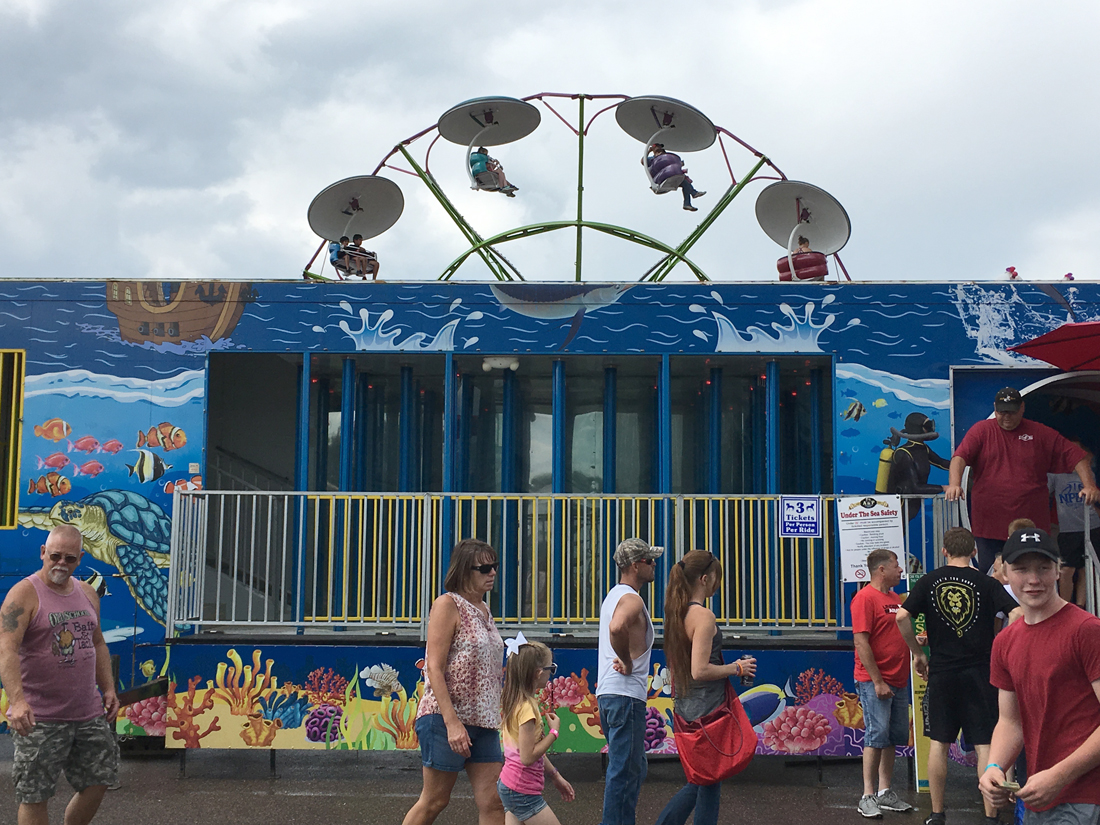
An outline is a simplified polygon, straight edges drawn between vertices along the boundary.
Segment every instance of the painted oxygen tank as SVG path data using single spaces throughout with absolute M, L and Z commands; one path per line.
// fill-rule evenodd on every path
M 886 446 L 880 451 L 877 477 L 875 491 L 877 493 L 884 494 L 888 492 L 888 487 L 894 449 L 889 439 L 883 441 Z

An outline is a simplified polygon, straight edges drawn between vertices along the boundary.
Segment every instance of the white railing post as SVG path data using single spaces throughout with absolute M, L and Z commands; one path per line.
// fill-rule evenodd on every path
M 420 591 L 421 595 L 419 637 L 421 641 L 426 641 L 431 595 L 431 585 L 433 564 L 432 538 L 434 534 L 432 512 L 432 501 L 438 498 L 442 511 L 443 495 L 437 497 L 427 493 L 422 498 L 424 510 L 422 532 L 420 546 L 420 566 L 421 574 Z

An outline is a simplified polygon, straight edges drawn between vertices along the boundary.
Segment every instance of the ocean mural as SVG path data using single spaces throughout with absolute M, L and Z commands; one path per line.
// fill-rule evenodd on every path
M 367 646 L 321 656 L 308 668 L 287 646 L 262 651 L 260 666 L 241 648 L 242 663 L 189 646 L 165 647 L 165 602 L 173 492 L 206 486 L 209 358 L 212 353 L 341 354 L 593 355 L 813 355 L 833 358 L 831 489 L 851 495 L 875 491 L 897 455 L 921 454 L 923 485 L 946 484 L 942 461 L 952 453 L 952 431 L 986 415 L 990 404 L 983 398 L 959 397 L 960 388 L 1009 380 L 1006 371 L 1043 365 L 1005 350 L 1067 322 L 1100 319 L 1100 285 L 1085 283 L 721 283 L 497 284 L 461 282 L 379 283 L 272 281 L 247 284 L 6 280 L 0 282 L 0 348 L 26 351 L 23 430 L 19 446 L 18 524 L 5 532 L 0 561 L 0 594 L 38 567 L 38 549 L 51 525 L 71 522 L 85 531 L 88 549 L 77 575 L 102 587 L 103 626 L 113 654 L 120 656 L 120 689 L 172 674 L 174 692 L 129 708 L 119 730 L 157 732 L 173 718 L 185 742 L 330 746 L 341 742 L 373 747 L 409 744 L 408 719 L 417 697 L 419 652 Z M 781 657 L 746 700 L 760 715 L 761 752 L 846 752 L 860 743 L 861 729 L 849 696 L 850 653 L 819 663 L 814 652 L 765 652 L 761 657 Z M 594 689 L 592 650 L 567 651 L 555 699 L 571 715 L 568 748 L 599 748 L 585 700 Z M 650 707 L 653 748 L 666 747 L 668 700 L 658 671 Z M 952 367 L 990 367 L 986 381 L 953 382 Z
M 419 747 L 415 730 L 416 711 L 424 688 L 422 648 L 418 647 L 272 646 L 173 645 L 169 693 L 127 707 L 120 733 L 165 736 L 168 748 L 270 748 L 332 750 L 410 750 Z M 751 651 L 758 661 L 757 685 L 737 690 L 758 737 L 757 754 L 851 756 L 862 753 L 863 717 L 852 683 L 852 651 L 762 651 Z M 553 710 L 562 722 L 553 752 L 599 753 L 607 751 L 595 694 L 594 650 L 557 648 L 553 652 L 561 674 L 549 682 L 539 697 L 542 710 Z M 655 650 L 648 685 L 645 744 L 649 754 L 675 755 L 670 676 L 660 651 Z M 912 755 L 912 742 L 898 753 Z

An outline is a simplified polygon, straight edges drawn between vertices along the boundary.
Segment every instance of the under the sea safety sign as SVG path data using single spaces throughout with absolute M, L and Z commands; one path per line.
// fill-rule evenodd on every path
M 894 552 L 900 561 L 906 559 L 901 496 L 876 494 L 869 496 L 837 497 L 837 522 L 844 581 L 855 582 L 866 582 L 871 579 L 867 564 L 867 557 L 873 550 L 885 548 Z M 904 578 L 906 565 L 902 563 L 902 574 Z
M 821 517 L 821 500 L 819 496 L 800 496 L 782 495 L 780 499 L 780 538 L 821 538 L 822 534 Z

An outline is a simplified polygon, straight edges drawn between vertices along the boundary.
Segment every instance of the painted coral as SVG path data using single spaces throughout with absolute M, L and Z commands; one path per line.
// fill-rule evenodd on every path
M 647 707 L 645 719 L 646 728 L 644 736 L 645 748 L 647 752 L 659 749 L 667 737 L 666 718 L 659 709 L 654 707 Z
M 278 731 L 282 726 L 282 719 L 266 719 L 259 711 L 248 715 L 247 720 L 243 723 L 240 737 L 248 746 L 265 747 L 271 745 Z
M 327 744 L 333 744 L 341 740 L 340 722 L 344 712 L 340 706 L 329 704 L 323 704 L 313 710 L 305 720 L 306 734 L 307 740 L 313 742 L 323 742 Z
M 841 695 L 845 689 L 838 680 L 827 674 L 823 670 L 811 668 L 801 673 L 795 686 L 796 704 L 805 704 L 818 695 L 825 694 Z
M 398 749 L 414 749 L 418 747 L 418 741 L 415 729 L 417 706 L 415 702 L 409 701 L 402 689 L 399 701 L 394 701 L 389 697 L 383 698 L 381 711 L 374 717 L 372 724 L 379 730 L 392 736 Z
M 326 669 L 318 668 L 310 673 L 306 683 L 300 686 L 292 686 L 295 690 L 306 694 L 311 705 L 332 705 L 343 706 L 346 700 L 346 695 L 349 683 L 347 679 L 339 675 L 331 668 Z
M 832 731 L 832 727 L 826 718 L 818 712 L 805 707 L 788 707 L 773 720 L 763 725 L 764 745 L 774 751 L 794 754 L 813 751 L 822 746 Z
M 212 720 L 205 731 L 201 730 L 194 719 L 213 707 L 214 701 L 213 691 L 208 691 L 199 705 L 195 706 L 196 688 L 201 680 L 201 676 L 195 676 L 188 680 L 188 690 L 182 700 L 178 699 L 174 682 L 170 683 L 167 700 L 169 714 L 166 727 L 178 729 L 172 733 L 172 738 L 178 741 L 182 741 L 187 748 L 201 748 L 200 740 L 215 731 L 221 730 L 217 716 Z
M 260 699 L 259 706 L 259 711 L 265 719 L 273 720 L 277 719 L 281 721 L 281 728 L 292 729 L 301 727 L 310 709 L 308 697 L 300 697 L 296 695 L 296 691 L 289 691 L 284 687 Z
M 134 702 L 125 708 L 125 716 L 136 726 L 142 728 L 149 736 L 165 736 L 167 731 L 167 713 L 168 703 L 167 696 L 157 696 Z
M 863 712 L 857 693 L 840 693 L 840 698 L 837 702 L 833 715 L 840 724 L 845 727 L 862 730 L 864 727 Z
M 253 649 L 252 665 L 244 665 L 239 654 L 231 648 L 226 654 L 232 663 L 231 667 L 223 662 L 218 664 L 214 682 L 208 681 L 207 685 L 217 699 L 228 704 L 232 715 L 247 716 L 255 710 L 261 697 L 265 696 L 277 687 L 277 680 L 271 676 L 271 669 L 274 663 L 274 659 L 267 659 L 265 670 L 261 671 L 261 653 L 259 649 Z

